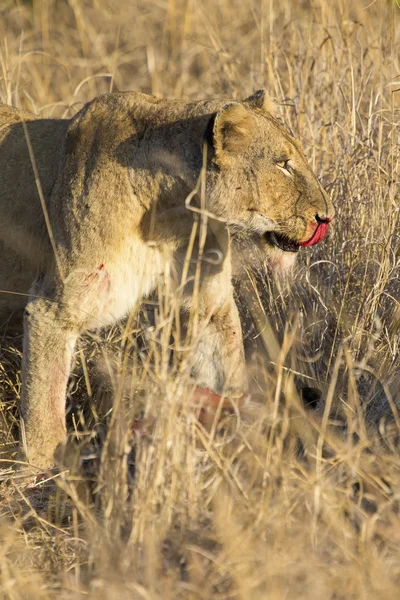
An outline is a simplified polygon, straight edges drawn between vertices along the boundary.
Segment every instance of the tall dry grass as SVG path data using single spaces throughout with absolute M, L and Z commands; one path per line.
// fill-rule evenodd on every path
M 399 190 L 400 6 L 394 1 L 303 0 L 298 2 L 266 0 L 34 0 L 30 2 L 0 0 L 0 100 L 46 116 L 71 116 L 94 95 L 114 90 L 138 90 L 166 96 L 196 99 L 220 94 L 239 99 L 265 86 L 277 100 L 286 123 L 302 140 L 311 165 L 331 194 L 337 208 L 336 224 L 327 243 L 303 253 L 292 290 L 259 271 L 237 282 L 253 385 L 253 404 L 225 418 L 210 434 L 201 428 L 187 403 L 187 383 L 175 359 L 168 371 L 173 302 L 165 288 L 155 317 L 151 306 L 140 321 L 131 323 L 128 338 L 124 326 L 82 343 L 69 393 L 69 427 L 80 450 L 80 462 L 56 477 L 54 482 L 27 490 L 11 477 L 1 487 L 0 597 L 14 600 L 55 598 L 154 599 L 390 599 L 397 597 L 400 576 L 399 346 Z M 20 342 L 2 329 L 0 358 L 2 457 L 7 456 L 17 436 L 16 409 L 19 394 Z M 137 418 L 141 424 L 134 434 L 131 424 Z

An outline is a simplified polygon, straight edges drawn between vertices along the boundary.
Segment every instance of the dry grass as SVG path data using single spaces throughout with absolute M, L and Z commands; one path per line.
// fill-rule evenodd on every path
M 303 254 L 296 284 L 291 291 L 277 287 L 262 272 L 237 288 L 244 315 L 250 371 L 254 374 L 254 404 L 226 420 L 224 428 L 209 434 L 200 427 L 185 400 L 187 384 L 174 368 L 166 374 L 171 313 L 165 300 L 164 313 L 144 343 L 133 337 L 127 345 L 117 330 L 83 345 L 70 392 L 69 426 L 81 451 L 82 465 L 58 476 L 55 483 L 24 491 L 13 478 L 3 484 L 1 501 L 0 596 L 11 600 L 59 598 L 154 599 L 391 599 L 397 597 L 400 580 L 400 560 L 399 357 L 400 315 L 398 273 L 400 265 L 399 219 L 400 7 L 394 0 L 324 0 L 302 1 L 244 0 L 0 0 L 0 100 L 48 116 L 72 116 L 91 97 L 110 90 L 138 90 L 167 96 L 194 99 L 222 94 L 241 98 L 265 86 L 278 101 L 287 124 L 303 141 L 311 166 L 328 187 L 337 208 L 336 225 L 328 242 Z M 2 456 L 6 456 L 15 441 L 20 361 L 19 341 L 2 334 L 0 356 Z M 322 399 L 309 407 L 300 401 L 298 390 L 305 385 L 322 390 Z M 130 423 L 140 413 L 147 436 L 133 435 Z M 140 346 L 140 356 L 129 351 L 132 346 Z M 93 394 L 91 408 L 82 400 Z

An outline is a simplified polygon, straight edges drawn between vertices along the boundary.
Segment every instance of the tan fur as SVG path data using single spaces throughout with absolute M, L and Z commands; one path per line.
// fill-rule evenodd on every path
M 190 234 L 203 198 L 208 216 L 208 231 L 203 250 L 197 238 L 194 253 L 202 252 L 200 289 L 196 301 L 200 335 L 196 348 L 193 373 L 198 385 L 239 397 L 246 389 L 246 376 L 240 323 L 232 292 L 230 231 L 242 231 L 263 246 L 271 264 L 284 265 L 286 253 L 263 242 L 266 231 L 278 231 L 297 241 L 310 238 L 309 224 L 317 214 L 332 217 L 333 207 L 314 176 L 297 143 L 269 112 L 273 107 L 266 93 L 261 91 L 243 102 L 206 101 L 189 104 L 135 93 L 116 93 L 95 98 L 70 120 L 39 119 L 6 106 L 0 106 L 0 289 L 12 292 L 0 294 L 0 321 L 18 322 L 25 307 L 22 402 L 21 407 L 28 461 L 45 469 L 53 464 L 56 449 L 65 442 L 65 393 L 76 340 L 85 331 L 114 323 L 129 313 L 136 303 L 155 289 L 159 276 L 168 271 L 179 284 Z M 56 247 L 57 261 L 50 241 L 27 144 L 29 137 Z M 204 194 L 193 193 L 199 180 L 205 146 L 208 155 Z M 190 310 L 193 300 L 193 283 L 187 283 L 181 307 L 184 313 Z M 293 173 L 289 176 L 275 163 L 290 157 Z M 194 275 L 197 260 L 190 262 L 189 277 Z M 206 260 L 210 256 L 221 256 L 221 262 Z

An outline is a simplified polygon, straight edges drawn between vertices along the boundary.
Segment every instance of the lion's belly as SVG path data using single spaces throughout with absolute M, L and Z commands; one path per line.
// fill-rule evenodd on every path
M 37 275 L 37 269 L 32 261 L 28 261 L 3 244 L 0 238 L 0 328 L 5 325 L 8 329 L 11 325 L 14 327 L 22 328 L 22 320 L 23 310 L 28 300 L 30 288 Z M 29 250 L 29 244 L 26 245 Z

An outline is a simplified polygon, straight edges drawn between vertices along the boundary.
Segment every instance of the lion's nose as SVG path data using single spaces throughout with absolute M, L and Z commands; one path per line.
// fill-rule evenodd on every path
M 331 222 L 333 218 L 333 216 L 329 216 L 317 214 L 315 215 L 315 219 L 319 225 L 322 224 L 327 224 Z

